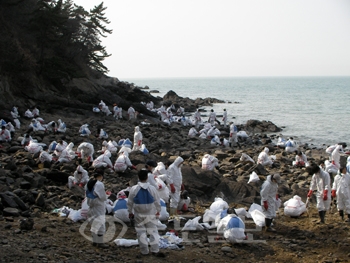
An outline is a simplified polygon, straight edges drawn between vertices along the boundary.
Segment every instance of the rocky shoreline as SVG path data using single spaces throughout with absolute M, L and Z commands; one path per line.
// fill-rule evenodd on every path
M 123 173 L 105 172 L 104 186 L 115 194 L 120 190 L 137 183 L 137 170 L 143 168 L 147 160 L 161 161 L 165 163 L 181 155 L 185 161 L 182 170 L 184 184 L 193 201 L 192 206 L 195 212 L 189 216 L 202 215 L 203 210 L 211 204 L 216 196 L 223 197 L 231 206 L 248 208 L 253 203 L 260 203 L 260 186 L 268 174 L 279 173 L 283 179 L 279 189 L 279 194 L 283 202 L 295 195 L 306 197 L 310 179 L 304 169 L 291 166 L 296 155 L 287 153 L 273 143 L 280 129 L 270 122 L 251 120 L 238 128 L 251 135 L 246 141 L 241 142 L 242 148 L 225 148 L 211 145 L 209 139 L 187 138 L 189 127 L 185 127 L 178 123 L 173 123 L 169 126 L 160 122 L 156 115 L 146 109 L 140 102 L 154 98 L 146 96 L 142 90 L 139 102 L 131 104 L 140 112 L 137 120 L 128 121 L 125 111 L 127 104 L 122 104 L 124 109 L 123 120 L 116 121 L 113 117 L 91 112 L 93 104 L 88 104 L 81 108 L 58 107 L 46 104 L 42 106 L 41 117 L 47 122 L 61 118 L 67 124 L 67 133 L 59 135 L 36 132 L 32 137 L 48 145 L 54 140 L 63 139 L 74 144 L 74 150 L 83 141 L 90 141 L 95 146 L 95 153 L 102 148 L 102 140 L 90 135 L 88 139 L 79 136 L 78 130 L 82 124 L 88 123 L 93 135 L 99 127 L 108 132 L 110 140 L 133 139 L 134 127 L 138 125 L 143 135 L 143 141 L 149 151 L 148 156 L 139 151 L 130 153 L 130 159 L 137 169 Z M 36 162 L 38 156 L 34 156 L 25 151 L 16 138 L 24 134 L 30 121 L 21 118 L 22 126 L 11 143 L 3 143 L 0 152 L 0 198 L 0 221 L 3 229 L 0 235 L 2 262 L 116 262 L 144 262 L 134 256 L 138 248 L 117 248 L 113 243 L 109 250 L 96 250 L 78 232 L 81 222 L 74 223 L 66 218 L 61 218 L 51 212 L 55 209 L 64 206 L 80 210 L 84 192 L 82 188 L 75 186 L 70 189 L 66 186 L 68 178 L 74 171 L 76 167 L 75 161 L 40 169 Z M 345 262 L 349 255 L 345 252 L 341 253 L 342 245 L 336 246 L 341 254 L 334 257 L 321 251 L 323 244 L 318 237 L 326 239 L 330 248 L 334 249 L 333 244 L 341 244 L 348 232 L 341 234 L 339 238 L 323 235 L 331 229 L 338 234 L 348 227 L 340 224 L 321 226 L 313 232 L 314 224 L 306 217 L 294 222 L 282 217 L 282 225 L 276 225 L 279 232 L 275 237 L 264 233 L 258 233 L 256 237 L 268 239 L 270 245 L 256 244 L 234 247 L 227 252 L 221 251 L 221 243 L 216 244 L 210 243 L 206 232 L 191 233 L 193 239 L 201 239 L 201 243 L 189 242 L 185 250 L 167 252 L 167 262 L 176 262 L 192 260 L 196 262 L 225 262 L 233 258 L 243 262 L 265 262 L 270 259 L 287 260 L 291 262 L 311 262 L 306 247 L 319 241 L 317 248 L 313 248 L 314 257 L 320 256 L 333 258 L 331 262 Z M 167 105 L 183 106 L 187 112 L 193 112 L 198 105 L 205 106 L 220 102 L 214 99 L 199 99 L 195 101 L 177 96 L 175 92 L 169 92 L 162 98 L 155 98 L 154 103 L 159 107 L 162 102 Z M 243 152 L 255 159 L 264 147 L 269 147 L 271 155 L 276 155 L 275 167 L 265 168 L 239 160 Z M 307 155 L 309 161 L 317 162 L 328 158 L 324 149 L 319 149 L 305 144 L 298 147 Z M 210 153 L 219 159 L 219 167 L 213 171 L 205 171 L 201 169 L 201 159 L 205 153 Z M 247 184 L 251 171 L 256 171 L 261 180 L 255 183 Z M 135 239 L 135 231 L 130 227 L 124 237 Z M 221 135 L 227 138 L 229 134 L 229 129 L 220 127 Z M 93 169 L 84 161 L 82 165 L 92 173 Z M 146 262 L 160 262 L 155 258 L 148 258 Z M 113 154 L 111 160 L 114 164 L 117 155 Z M 106 102 L 114 103 L 113 99 L 109 98 Z M 137 91 L 129 97 L 137 96 Z M 175 226 L 167 225 L 170 229 Z M 95 99 L 96 105 L 100 101 Z

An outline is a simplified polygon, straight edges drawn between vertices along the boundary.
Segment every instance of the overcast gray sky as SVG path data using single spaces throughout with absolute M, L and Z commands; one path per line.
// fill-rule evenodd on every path
M 110 70 L 108 75 L 122 79 L 134 78 L 181 77 L 224 77 L 247 76 L 350 76 L 350 0 L 206 0 L 105 0 L 106 16 L 111 22 L 108 26 L 114 32 L 102 41 L 111 55 L 104 63 Z M 97 0 L 72 0 L 88 10 L 102 2 Z

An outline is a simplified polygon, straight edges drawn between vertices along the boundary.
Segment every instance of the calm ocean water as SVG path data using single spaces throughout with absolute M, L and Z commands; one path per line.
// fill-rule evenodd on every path
M 159 94 L 155 93 L 152 95 L 163 97 L 169 90 L 173 90 L 180 96 L 193 99 L 211 97 L 227 101 L 223 104 L 216 104 L 212 107 L 217 114 L 222 114 L 224 107 L 228 112 L 229 119 L 240 125 L 250 119 L 264 120 L 271 121 L 279 127 L 284 127 L 281 133 L 285 136 L 292 136 L 300 143 L 308 143 L 320 147 L 324 144 L 334 144 L 338 142 L 346 142 L 350 146 L 350 129 L 349 125 L 350 113 L 350 77 L 251 77 L 249 78 L 191 78 L 159 79 L 132 79 L 124 80 L 142 87 L 149 86 L 151 90 L 159 90 Z

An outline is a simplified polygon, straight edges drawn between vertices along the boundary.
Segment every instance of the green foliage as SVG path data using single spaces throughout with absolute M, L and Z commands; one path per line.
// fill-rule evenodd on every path
M 89 69 L 104 73 L 109 71 L 103 64 L 104 59 L 109 56 L 105 47 L 101 45 L 101 38 L 111 34 L 112 30 L 107 29 L 106 25 L 110 23 L 103 12 L 107 9 L 101 3 L 88 12 L 83 7 L 75 5 L 72 0 L 6 0 L 0 2 L 0 22 L 2 25 L 0 32 L 4 37 L 0 38 L 0 55 L 2 59 L 0 62 L 0 71 L 12 72 L 16 69 L 22 70 L 34 70 L 47 78 L 52 79 L 79 77 L 83 76 L 83 73 L 88 74 Z

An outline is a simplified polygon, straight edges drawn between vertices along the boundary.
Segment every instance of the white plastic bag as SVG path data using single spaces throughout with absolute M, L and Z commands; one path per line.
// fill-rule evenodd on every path
M 262 212 L 263 211 L 261 205 L 254 203 L 250 206 L 250 207 L 246 215 L 247 218 L 252 218 L 251 216 L 251 212 L 255 210 L 258 210 Z
M 262 227 L 265 226 L 265 216 L 262 211 L 257 210 L 253 210 L 255 211 L 250 212 L 250 214 L 253 219 L 254 223 L 258 226 Z
M 256 172 L 253 171 L 250 175 L 250 180 L 249 178 L 248 184 L 251 183 L 259 181 L 260 179 L 256 173 Z
M 199 219 L 200 221 L 201 216 L 197 216 L 199 217 L 196 217 L 192 219 L 188 220 L 181 231 L 188 231 L 203 230 L 204 228 L 203 226 L 199 224 Z
M 136 238 L 135 240 L 131 239 L 118 239 L 118 238 L 114 240 L 114 243 L 118 246 L 123 246 L 127 247 L 134 246 L 138 245 L 138 241 Z
M 226 201 L 225 201 L 221 198 L 219 197 L 217 197 L 213 200 L 216 200 L 211 204 L 210 209 L 210 210 L 216 212 L 214 211 L 228 209 L 229 207 Z

